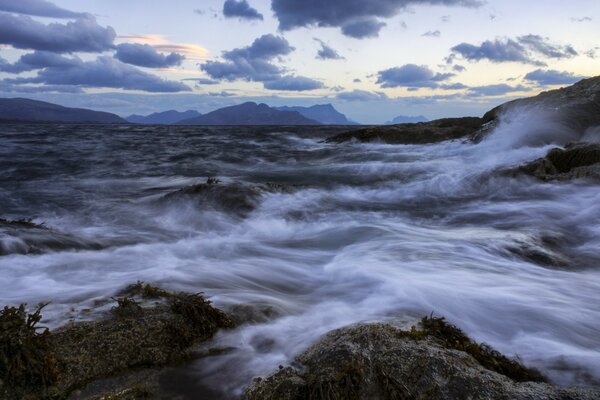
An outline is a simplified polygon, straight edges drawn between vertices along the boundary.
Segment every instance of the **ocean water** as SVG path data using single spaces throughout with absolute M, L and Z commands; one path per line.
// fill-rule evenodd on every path
M 199 361 L 187 367 L 185 380 L 227 397 L 237 395 L 254 377 L 264 375 L 286 363 L 327 331 L 357 322 L 412 320 L 431 313 L 442 315 L 474 338 L 545 372 L 559 385 L 600 385 L 600 191 L 597 184 L 584 181 L 545 183 L 526 177 L 511 177 L 497 171 L 543 156 L 549 149 L 573 139 L 571 134 L 542 116 L 514 115 L 478 145 L 456 141 L 430 145 L 328 144 L 322 140 L 334 132 L 333 128 L 275 128 L 42 125 L 0 125 L 0 218 L 30 218 L 70 237 L 77 245 L 29 252 L 23 231 L 0 230 L 0 305 L 52 301 L 45 311 L 45 323 L 52 327 L 91 316 L 82 311 L 139 279 L 171 290 L 202 291 L 216 306 L 227 309 L 239 303 L 270 309 L 272 317 L 267 323 L 249 324 L 217 336 L 211 346 L 232 348 L 228 353 Z M 222 185 L 237 184 L 249 187 L 269 182 L 290 185 L 287 191 L 263 192 L 252 200 L 253 210 L 242 212 L 224 208 L 218 198 L 163 198 L 184 186 L 205 182 L 208 177 L 219 177 Z

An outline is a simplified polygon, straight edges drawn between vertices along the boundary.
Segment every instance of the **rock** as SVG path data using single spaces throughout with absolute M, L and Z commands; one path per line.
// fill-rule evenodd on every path
M 281 184 L 271 183 L 267 183 L 263 185 L 249 185 L 237 183 L 231 183 L 225 184 L 214 178 L 209 178 L 206 183 L 191 185 L 167 194 L 163 197 L 163 201 L 182 200 L 191 200 L 197 204 L 201 208 L 217 210 L 235 214 L 243 218 L 258 207 L 261 197 L 267 193 L 275 193 L 288 192 L 292 190 L 292 186 Z
M 0 218 L 0 256 L 11 254 L 38 254 L 53 251 L 78 250 L 98 250 L 107 247 L 98 242 L 76 237 L 70 234 L 51 229 L 44 224 L 37 224 L 28 219 L 12 220 L 8 220 Z
M 556 148 L 550 150 L 545 157 L 536 160 L 509 171 L 512 175 L 521 174 L 526 174 L 537 178 L 544 181 L 581 179 L 582 178 L 600 181 L 600 144 L 596 143 L 573 143 L 568 145 L 564 149 Z
M 431 399 L 525 399 L 532 400 L 551 399 L 590 400 L 600 398 L 600 391 L 588 389 L 569 389 L 557 388 L 543 382 L 543 377 L 534 370 L 528 369 L 485 346 L 473 343 L 458 329 L 445 323 L 442 318 L 423 318 L 421 328 L 404 331 L 388 324 L 370 324 L 354 326 L 333 331 L 296 358 L 297 365 L 281 369 L 265 379 L 257 379 L 244 393 L 243 400 L 356 399 Z
M 9 376 L 0 376 L 8 385 L 0 391 L 7 400 L 27 398 L 65 398 L 71 393 L 98 379 L 129 373 L 133 370 L 162 366 L 188 359 L 193 355 L 190 350 L 190 345 L 210 339 L 221 328 L 228 328 L 234 326 L 228 316 L 219 310 L 212 307 L 208 301 L 198 294 L 172 294 L 156 289 L 146 293 L 161 293 L 163 299 L 150 308 L 140 307 L 134 298 L 118 298 L 118 305 L 113 308 L 113 317 L 96 321 L 71 324 L 52 332 L 45 331 L 43 345 L 39 344 L 41 337 L 37 333 L 28 335 L 36 342 L 29 347 L 13 345 L 13 353 L 34 354 L 36 358 L 22 364 L 31 367 L 33 376 L 41 376 L 45 379 L 25 379 L 22 384 L 10 377 L 17 372 L 8 372 Z M 140 296 L 144 296 L 144 290 L 150 286 L 139 283 L 131 288 L 141 288 Z M 51 362 L 52 369 L 46 367 L 39 372 L 39 365 Z M 5 308 L 0 319 L 2 323 L 11 308 Z M 4 336 L 10 338 L 14 333 L 2 331 L 1 344 Z M 29 317 L 21 312 L 20 321 L 26 321 Z M 4 371 L 4 361 L 0 359 L 0 372 Z M 53 370 L 52 379 L 46 378 Z M 128 388 L 117 388 L 117 392 Z
M 339 143 L 349 141 L 354 139 L 363 142 L 367 142 L 380 141 L 389 144 L 422 144 L 435 143 L 449 140 L 458 139 L 471 136 L 482 126 L 482 119 L 474 117 L 467 117 L 463 118 L 457 118 L 441 119 L 428 122 L 403 124 L 388 126 L 381 126 L 365 128 L 339 134 L 327 139 L 326 142 Z
M 548 112 L 565 130 L 570 130 L 580 137 L 584 135 L 586 130 L 592 127 L 600 125 L 600 76 L 582 80 L 571 86 L 555 90 L 544 92 L 534 97 L 519 99 L 505 103 L 487 112 L 483 117 L 483 123 L 494 127 L 503 116 L 519 109 L 528 109 Z M 478 143 L 491 129 L 483 131 L 478 131 L 471 138 Z

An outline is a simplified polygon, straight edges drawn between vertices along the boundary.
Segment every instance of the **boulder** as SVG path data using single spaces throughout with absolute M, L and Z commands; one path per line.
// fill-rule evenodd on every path
M 473 343 L 458 329 L 444 322 L 443 318 L 424 318 L 419 329 L 402 330 L 389 324 L 363 324 L 333 331 L 297 357 L 292 366 L 284 367 L 265 379 L 258 379 L 245 391 L 243 400 L 358 399 L 364 400 L 375 399 L 423 400 L 488 399 L 524 400 L 551 399 L 590 400 L 600 398 L 600 391 L 589 389 L 574 389 L 558 388 L 544 382 L 544 378 L 539 372 L 522 366 L 517 361 L 508 359 L 487 346 Z
M 600 143 L 573 143 L 568 145 L 564 148 L 555 148 L 550 150 L 545 157 L 520 166 L 516 169 L 511 170 L 511 174 L 524 174 L 532 176 L 544 181 L 560 181 L 576 179 L 588 179 L 598 181 L 600 180 Z

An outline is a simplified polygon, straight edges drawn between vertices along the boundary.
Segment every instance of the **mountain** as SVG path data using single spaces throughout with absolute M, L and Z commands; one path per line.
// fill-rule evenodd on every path
M 327 125 L 357 125 L 357 123 L 348 119 L 345 115 L 339 112 L 330 104 L 324 104 L 320 105 L 316 105 L 309 107 L 299 107 L 301 106 L 291 107 L 286 106 L 280 107 L 274 107 L 278 110 L 285 111 L 296 111 L 305 117 Z
M 114 114 L 109 113 L 77 108 L 70 108 L 50 103 L 23 98 L 0 98 L 0 121 L 9 122 L 53 122 L 76 123 L 101 123 L 105 124 L 116 123 L 127 123 L 127 121 Z
M 421 115 L 417 116 L 405 116 L 401 115 L 396 117 L 390 121 L 389 121 L 384 124 L 388 125 L 403 124 L 410 123 L 414 123 L 427 122 L 429 121 L 426 117 Z
M 320 125 L 320 123 L 314 120 L 305 117 L 296 111 L 283 111 L 272 108 L 265 104 L 257 104 L 253 102 L 249 102 L 238 105 L 219 109 L 195 118 L 180 121 L 179 124 L 186 125 Z
M 136 115 L 131 115 L 125 119 L 129 122 L 139 124 L 153 124 L 158 125 L 165 124 L 163 125 L 176 124 L 181 121 L 198 117 L 202 115 L 198 112 L 193 110 L 189 110 L 184 112 L 180 112 L 175 110 L 168 110 L 170 111 L 152 113 L 152 114 L 146 116 Z

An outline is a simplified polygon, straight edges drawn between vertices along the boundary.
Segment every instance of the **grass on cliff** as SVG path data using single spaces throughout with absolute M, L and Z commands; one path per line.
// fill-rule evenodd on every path
M 26 305 L 22 304 L 18 307 L 5 307 L 0 312 L 0 379 L 13 387 L 34 387 L 39 386 L 46 387 L 57 381 L 58 375 L 58 367 L 56 357 L 48 340 L 49 332 L 47 328 L 37 327 L 42 317 L 41 312 L 47 304 L 41 304 L 31 313 L 27 311 Z
M 431 316 L 422 318 L 420 322 L 421 330 L 413 327 L 411 331 L 406 332 L 407 336 L 417 340 L 422 339 L 428 336 L 433 337 L 440 341 L 444 347 L 461 351 L 466 352 L 474 358 L 484 367 L 490 370 L 504 375 L 517 382 L 546 382 L 547 380 L 538 370 L 523 366 L 518 360 L 510 359 L 486 344 L 479 344 L 473 341 L 461 330 L 457 327 L 447 322 L 444 317 L 435 317 Z

